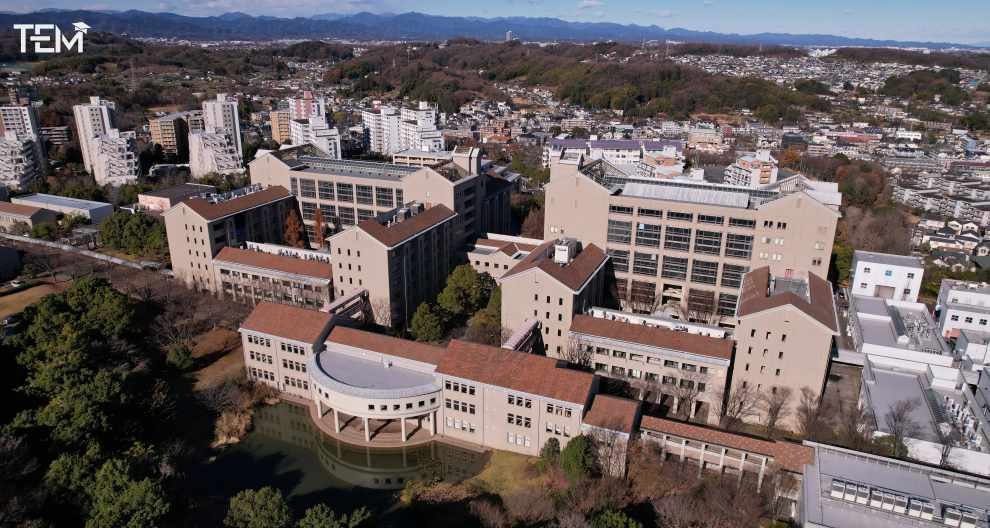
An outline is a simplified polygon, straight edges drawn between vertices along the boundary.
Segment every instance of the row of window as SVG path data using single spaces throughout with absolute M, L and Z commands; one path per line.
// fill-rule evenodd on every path
M 729 233 L 725 234 L 720 232 L 667 226 L 665 236 L 662 231 L 662 226 L 657 224 L 640 223 L 636 224 L 636 235 L 633 241 L 633 226 L 631 222 L 608 220 L 607 242 L 627 245 L 632 244 L 636 246 L 651 248 L 662 248 L 675 251 L 692 251 L 692 236 L 693 238 L 693 252 L 701 254 L 722 255 L 732 258 L 747 259 L 751 258 L 754 239 L 752 235 Z
M 515 425 L 527 428 L 531 428 L 532 425 L 532 421 L 530 417 L 521 415 L 517 415 L 512 413 L 507 413 L 507 423 L 511 425 Z
M 545 424 L 546 428 L 546 432 L 558 435 L 561 435 L 567 438 L 571 437 L 571 432 L 569 427 L 558 424 L 548 422 Z
M 392 208 L 403 203 L 403 190 L 384 187 L 373 187 L 369 185 L 355 185 L 348 183 L 336 183 L 325 181 L 317 181 L 310 179 L 304 179 L 290 178 L 290 186 L 293 194 L 305 198 L 318 198 L 322 200 L 334 200 L 340 202 L 356 202 L 361 204 Z
M 273 356 L 268 354 L 264 354 L 251 350 L 253 351 L 249 351 L 250 359 L 256 361 L 269 364 L 273 364 Z
M 739 295 L 726 293 L 720 293 L 716 301 L 714 292 L 691 288 L 688 292 L 688 308 L 699 313 L 709 313 L 713 311 L 720 315 L 730 316 L 734 315 Z M 633 309 L 648 312 L 655 310 L 657 304 L 657 283 L 631 280 L 631 286 L 627 288 L 628 280 L 619 277 L 615 281 L 618 298 L 630 301 L 633 305 Z M 724 280 L 721 285 L 727 286 Z
M 383 412 L 389 410 L 389 404 L 378 404 L 377 410 Z M 392 411 L 399 411 L 404 407 L 400 404 L 391 404 Z M 422 408 L 426 406 L 426 400 L 419 400 L 416 404 L 416 408 Z M 413 402 L 405 402 L 405 410 L 410 410 L 414 408 Z M 368 404 L 367 407 L 368 411 L 376 411 L 376 404 Z M 429 403 L 432 405 L 436 403 L 436 398 L 430 398 Z
M 551 415 L 564 416 L 568 418 L 572 417 L 572 409 L 562 406 L 549 403 L 547 405 L 546 412 Z
M 511 432 L 507 433 L 507 443 L 511 445 L 530 447 L 531 443 L 530 437 L 526 435 L 518 434 Z
M 304 390 L 308 390 L 308 380 L 294 378 L 288 376 L 284 376 L 284 385 Z
M 263 369 L 259 369 L 254 367 L 249 367 L 248 371 L 250 376 L 254 379 L 262 380 L 275 381 L 275 376 L 274 372 L 268 371 Z
M 509 405 L 513 405 L 528 408 L 532 408 L 532 400 L 528 398 L 521 397 L 510 394 L 507 397 L 507 401 Z
M 454 382 L 447 380 L 445 382 L 445 390 L 464 393 L 471 395 L 475 395 L 476 390 L 475 386 L 462 383 Z
M 472 434 L 476 432 L 477 428 L 476 424 L 464 420 L 448 417 L 444 420 L 448 428 L 458 429 Z
M 300 372 L 307 373 L 307 368 L 304 363 L 285 359 L 282 359 L 282 364 L 283 368 Z
M 280 345 L 281 350 L 283 351 L 300 355 L 305 355 L 305 349 L 301 346 L 282 342 Z
M 706 383 L 688 379 L 681 379 L 671 376 L 661 376 L 655 373 L 647 372 L 637 369 L 628 369 L 623 367 L 596 362 L 594 365 L 595 370 L 599 372 L 611 375 L 613 377 L 634 379 L 671 386 L 678 386 L 684 389 L 692 390 L 696 389 L 698 393 L 704 393 L 707 387 Z
M 635 252 L 633 256 L 632 274 L 653 277 L 659 276 L 664 278 L 687 281 L 689 274 L 689 258 L 663 256 L 661 261 L 656 254 Z M 719 263 L 695 259 L 690 262 L 690 281 L 695 283 L 714 285 L 719 282 L 723 287 L 737 288 L 741 284 L 742 276 L 749 270 L 748 266 L 721 264 L 722 271 L 721 280 L 719 281 Z M 613 249 L 609 248 L 608 252 L 616 272 L 626 273 L 630 271 L 629 251 Z M 658 260 L 660 265 L 658 270 Z
M 589 352 L 593 350 L 596 355 L 608 356 L 638 362 L 645 362 L 649 364 L 661 364 L 665 367 L 670 368 L 679 369 L 690 372 L 699 372 L 703 374 L 708 374 L 708 366 L 698 366 L 694 364 L 679 362 L 672 360 L 661 360 L 661 358 L 634 353 L 627 353 L 626 351 L 615 349 L 611 350 L 604 347 L 594 347 L 591 345 L 586 345 L 586 350 Z
M 725 225 L 725 217 L 716 215 L 698 214 L 697 219 L 698 223 L 702 223 L 716 225 Z M 690 222 L 694 221 L 694 214 L 690 213 L 673 211 L 667 211 L 667 220 L 686 222 Z M 734 218 L 729 218 L 729 226 L 734 227 L 754 229 L 756 224 L 755 220 Z M 609 205 L 609 212 L 613 214 L 629 215 L 633 215 L 633 207 L 629 206 Z M 659 218 L 664 217 L 661 210 L 642 208 L 637 208 L 636 213 L 640 216 Z
M 956 314 L 950 315 L 950 320 L 954 322 L 958 322 L 960 320 L 960 316 Z M 963 319 L 965 323 L 971 324 L 974 322 L 974 318 L 971 316 L 967 316 Z M 985 318 L 981 318 L 979 321 L 979 325 L 985 326 L 988 324 L 988 320 Z
M 247 334 L 247 341 L 252 344 L 262 345 L 266 347 L 271 347 L 271 339 L 251 334 Z
M 475 404 L 470 404 L 456 400 L 449 399 L 445 399 L 445 407 L 448 409 L 452 409 L 456 411 L 465 412 L 472 415 L 476 413 L 476 409 Z

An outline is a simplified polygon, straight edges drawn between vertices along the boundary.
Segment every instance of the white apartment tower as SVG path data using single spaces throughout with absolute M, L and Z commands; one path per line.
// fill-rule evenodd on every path
M 430 152 L 439 152 L 445 149 L 442 133 L 436 126 L 436 107 L 424 101 L 420 101 L 416 107 L 398 109 L 392 106 L 376 103 L 374 108 L 362 112 L 363 125 L 368 134 L 370 151 L 390 155 L 403 150 L 416 150 Z
M 308 143 L 321 149 L 334 159 L 342 159 L 340 135 L 336 127 L 329 125 L 325 117 L 311 116 L 306 119 L 297 119 L 290 121 L 290 144 L 296 146 Z
M 137 157 L 135 153 L 135 135 L 134 131 L 122 132 L 115 128 L 111 128 L 107 133 L 89 140 L 92 158 L 92 174 L 97 184 L 118 186 L 136 181 L 138 177 L 139 170 Z
M 772 157 L 769 150 L 760 150 L 755 153 L 742 156 L 733 164 L 727 167 L 725 171 L 725 184 L 754 188 L 775 184 L 778 177 L 778 167 L 777 160 Z
M 238 157 L 243 155 L 238 112 L 238 101 L 236 97 L 221 93 L 213 100 L 204 101 L 202 105 L 204 126 L 205 132 L 223 133 L 229 135 L 231 144 L 235 147 Z
M 317 97 L 310 91 L 304 91 L 301 97 L 288 99 L 288 106 L 289 116 L 291 120 L 303 119 L 307 119 L 311 117 L 325 117 L 326 99 L 322 96 Z
M 25 190 L 33 183 L 40 178 L 42 163 L 37 156 L 36 142 L 26 138 L 19 138 L 14 131 L 7 131 L 0 139 L 0 184 L 11 190 Z
M 210 173 L 227 174 L 238 172 L 242 169 L 242 159 L 235 146 L 229 134 L 217 132 L 199 132 L 190 134 L 189 138 L 190 172 L 194 178 L 200 178 Z
M 98 149 L 98 144 L 93 144 L 91 140 L 107 134 L 114 128 L 114 114 L 116 106 L 114 102 L 101 99 L 97 96 L 92 96 L 87 104 L 73 105 L 73 112 L 85 169 L 92 174 L 94 173 L 93 167 Z

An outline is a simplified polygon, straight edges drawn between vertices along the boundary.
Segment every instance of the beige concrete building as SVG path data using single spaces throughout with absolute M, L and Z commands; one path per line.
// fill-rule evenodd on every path
M 592 244 L 582 248 L 580 244 L 573 240 L 547 242 L 536 248 L 500 278 L 502 301 L 501 319 L 503 327 L 515 331 L 534 325 L 540 329 L 544 352 L 550 357 L 561 358 L 566 353 L 569 339 L 568 334 L 574 314 L 583 313 L 593 306 L 602 305 L 605 299 L 607 278 L 606 265 L 608 258 L 600 248 Z
M 264 301 L 316 309 L 328 308 L 333 299 L 332 269 L 329 263 L 231 247 L 223 247 L 214 259 L 215 283 L 219 285 L 219 294 L 226 299 L 254 304 Z
M 362 221 L 333 236 L 329 240 L 337 297 L 343 297 L 361 290 L 367 290 L 374 318 L 378 324 L 389 327 L 402 328 L 408 323 L 419 304 L 425 301 L 432 301 L 443 286 L 455 260 L 454 233 L 457 215 L 446 206 L 436 205 L 427 209 L 417 202 Z
M 43 223 L 54 223 L 57 219 L 57 213 L 38 207 L 31 206 L 6 202 L 0 202 L 0 228 L 5 232 L 9 233 L 18 228 L 21 224 L 29 230 L 36 225 Z
M 183 183 L 172 187 L 139 193 L 138 196 L 137 209 L 150 212 L 160 213 L 174 206 L 183 200 L 201 195 L 216 194 L 216 188 L 210 185 L 190 183 Z
M 827 273 L 841 198 L 834 184 L 812 181 L 797 175 L 757 189 L 718 185 L 691 179 L 657 179 L 642 176 L 628 166 L 615 166 L 601 159 L 585 164 L 580 156 L 565 157 L 551 168 L 551 181 L 546 185 L 545 237 L 574 237 L 584 243 L 606 248 L 614 269 L 618 296 L 627 310 L 650 313 L 665 309 L 676 311 L 682 319 L 711 323 L 732 324 L 743 274 L 752 269 L 767 265 L 776 276 L 799 276 L 811 272 L 824 277 Z
M 186 154 L 188 151 L 188 140 L 189 130 L 184 113 L 173 113 L 161 117 L 155 118 L 149 120 L 149 130 L 151 135 L 152 141 L 160 145 L 164 153 L 175 155 Z
M 280 304 L 262 302 L 257 305 L 239 329 L 242 339 L 242 347 L 247 374 L 250 379 L 267 384 L 279 390 L 307 399 L 311 399 L 309 368 L 309 363 L 324 347 L 324 342 L 331 329 L 332 316 L 328 313 Z
M 311 146 L 304 145 L 270 153 L 254 160 L 249 165 L 252 184 L 285 186 L 298 198 L 301 214 L 311 240 L 316 239 L 315 226 L 318 210 L 330 235 L 415 200 L 428 206 L 443 205 L 458 214 L 455 228 L 455 240 L 458 247 L 487 232 L 507 232 L 510 224 L 509 184 L 500 179 L 478 174 L 479 150 L 473 149 L 454 153 L 452 162 L 436 168 L 420 167 L 383 163 L 332 159 Z
M 290 126 L 291 120 L 289 110 L 274 110 L 269 113 L 272 139 L 281 145 L 291 143 L 291 131 Z
M 733 350 L 733 341 L 683 332 L 577 314 L 571 324 L 569 348 L 566 355 L 569 360 L 587 364 L 601 375 L 628 381 L 645 400 L 658 403 L 671 415 L 716 425 L 720 417 L 724 391 L 727 386 Z
M 186 199 L 163 213 L 165 222 L 172 266 L 175 276 L 189 286 L 216 292 L 218 287 L 212 258 L 225 247 L 238 247 L 247 241 L 279 243 L 283 241 L 285 222 L 290 210 L 295 209 L 295 200 L 284 187 L 271 187 L 264 189 L 257 186 L 251 186 L 228 193 Z
M 736 353 L 732 368 L 731 385 L 733 391 L 748 387 L 764 403 L 749 420 L 763 422 L 767 416 L 766 402 L 784 387 L 791 392 L 781 416 L 779 427 L 790 428 L 795 427 L 795 411 L 801 399 L 802 390 L 809 389 L 816 400 L 821 396 L 827 377 L 834 337 L 839 331 L 831 284 L 813 273 L 801 279 L 773 276 L 767 266 L 748 272 L 744 279 L 737 310 L 735 331 Z
M 505 274 L 538 247 L 543 244 L 542 240 L 489 233 L 486 237 L 476 240 L 467 253 L 468 263 L 479 273 L 487 273 L 498 281 Z

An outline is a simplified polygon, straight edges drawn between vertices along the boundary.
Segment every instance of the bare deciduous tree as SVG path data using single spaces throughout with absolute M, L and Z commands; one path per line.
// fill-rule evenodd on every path
M 737 385 L 730 393 L 723 403 L 721 424 L 723 428 L 731 431 L 736 430 L 746 421 L 756 415 L 758 411 L 759 398 L 755 389 L 748 385 Z
M 693 418 L 695 407 L 701 393 L 700 388 L 700 384 L 705 382 L 707 377 L 697 372 L 683 371 L 676 385 L 670 385 L 669 391 L 671 395 L 677 398 L 677 405 L 675 411 L 678 416 L 685 420 Z
M 789 409 L 788 409 L 793 391 L 788 387 L 774 387 L 768 392 L 761 395 L 761 401 L 765 418 L 764 426 L 765 425 L 767 436 L 772 436 L 777 429 L 779 423 L 786 420 L 789 414 Z
M 801 388 L 801 396 L 796 409 L 796 417 L 797 433 L 803 438 L 809 439 L 818 438 L 827 431 L 828 427 L 827 420 L 824 418 L 828 415 L 825 402 L 808 387 Z
M 872 447 L 872 433 L 875 428 L 872 417 L 864 409 L 857 406 L 844 406 L 840 404 L 836 408 L 835 432 L 837 437 L 837 441 L 846 447 L 860 451 L 870 451 Z
M 900 458 L 907 456 L 907 448 L 903 440 L 919 434 L 920 426 L 914 419 L 912 415 L 922 403 L 917 399 L 904 399 L 896 402 L 889 407 L 885 413 L 883 418 L 885 426 L 893 441 L 892 456 Z
M 579 337 L 572 334 L 569 338 L 563 353 L 563 359 L 572 364 L 585 368 L 592 368 L 593 347 Z

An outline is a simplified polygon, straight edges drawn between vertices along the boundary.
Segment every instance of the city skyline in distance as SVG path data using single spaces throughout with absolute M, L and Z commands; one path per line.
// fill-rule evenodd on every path
M 46 9 L 109 11 L 139 10 L 151 12 L 166 12 L 189 16 L 216 16 L 239 11 L 252 16 L 298 17 L 328 20 L 364 12 L 380 14 L 416 12 L 439 16 L 494 18 L 508 17 L 553 18 L 580 23 L 602 22 L 748 35 L 764 33 L 817 34 L 869 39 L 917 42 L 949 42 L 980 46 L 990 46 L 990 27 L 983 22 L 990 18 L 990 4 L 974 0 L 962 0 L 949 9 L 935 3 L 882 1 L 866 3 L 843 0 L 813 5 L 803 5 L 775 0 L 760 0 L 743 3 L 724 0 L 700 0 L 684 2 L 640 2 L 629 0 L 510 0 L 498 6 L 467 4 L 450 0 L 415 1 L 374 0 L 370 1 L 336 0 L 325 2 L 310 0 L 259 1 L 227 0 L 196 2 L 189 0 L 101 0 L 96 3 L 86 0 L 45 0 L 36 3 L 10 2 L 0 3 L 0 10 L 10 13 L 23 13 Z

